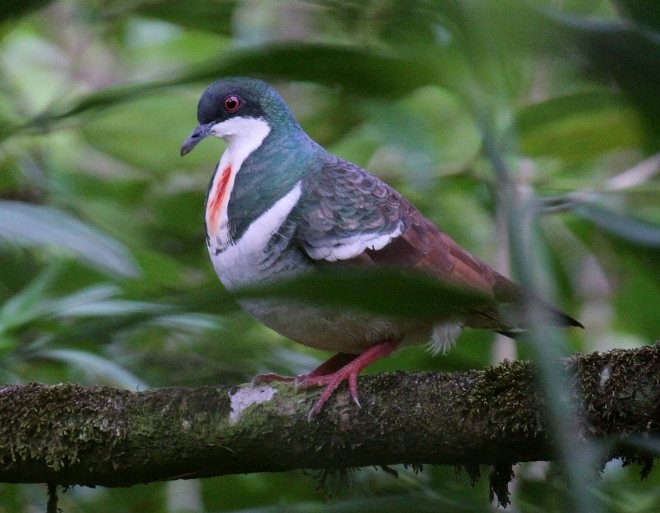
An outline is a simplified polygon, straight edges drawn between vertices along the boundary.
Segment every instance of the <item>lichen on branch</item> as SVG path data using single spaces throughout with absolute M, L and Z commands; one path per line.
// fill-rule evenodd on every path
M 505 469 L 516 462 L 555 459 L 556 448 L 545 417 L 544 398 L 536 385 L 536 367 L 527 361 L 501 363 L 486 370 L 450 373 L 388 373 L 360 378 L 362 408 L 355 407 L 345 389 L 340 389 L 316 418 L 308 420 L 307 413 L 319 392 L 315 390 L 297 391 L 288 384 L 255 387 L 250 385 L 165 389 L 135 392 L 99 386 L 23 384 L 0 387 L 0 481 L 115 486 L 126 486 L 150 481 L 303 468 L 334 470 L 360 466 L 403 464 L 450 464 L 472 469 L 483 463 L 498 469 L 497 475 L 510 475 Z M 563 361 L 565 387 L 577 406 L 572 423 L 580 440 L 613 439 L 605 458 L 620 457 L 642 463 L 649 471 L 654 457 L 638 445 L 628 443 L 636 437 L 660 436 L 660 344 L 635 349 L 576 355 Z

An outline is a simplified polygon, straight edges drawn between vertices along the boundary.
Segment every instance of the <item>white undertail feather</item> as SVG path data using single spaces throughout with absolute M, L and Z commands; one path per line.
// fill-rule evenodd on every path
M 429 350 L 434 356 L 441 353 L 444 354 L 448 352 L 455 344 L 462 330 L 462 326 L 458 323 L 449 321 L 433 324 L 432 336 L 429 345 Z

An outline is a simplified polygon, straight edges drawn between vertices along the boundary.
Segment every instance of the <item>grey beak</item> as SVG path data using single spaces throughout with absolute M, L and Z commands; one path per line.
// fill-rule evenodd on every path
M 185 140 L 180 149 L 180 155 L 183 156 L 187 154 L 203 139 L 211 133 L 211 130 L 214 124 L 212 121 L 211 123 L 203 124 L 198 125 L 191 133 L 187 139 Z

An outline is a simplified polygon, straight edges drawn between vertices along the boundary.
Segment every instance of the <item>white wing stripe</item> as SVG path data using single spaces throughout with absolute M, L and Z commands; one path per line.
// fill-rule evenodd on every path
M 361 234 L 336 240 L 332 247 L 327 246 L 323 247 L 307 247 L 306 249 L 311 258 L 318 260 L 334 261 L 350 259 L 355 257 L 367 250 L 379 250 L 383 248 L 402 233 L 402 227 L 397 225 L 397 228 L 391 232 L 386 234 L 366 233 Z

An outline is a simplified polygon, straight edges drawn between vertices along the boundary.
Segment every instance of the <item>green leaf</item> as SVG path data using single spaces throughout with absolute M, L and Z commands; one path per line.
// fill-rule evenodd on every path
M 422 318 L 435 318 L 489 303 L 489 298 L 476 292 L 449 286 L 425 275 L 405 272 L 395 269 L 355 270 L 357 269 L 325 270 L 311 273 L 295 278 L 255 287 L 248 287 L 238 290 L 235 294 L 239 299 L 258 298 L 289 299 L 308 305 L 315 305 L 352 308 L 383 315 Z
M 188 98 L 180 94 L 154 94 L 147 98 L 141 98 L 128 104 L 119 105 L 96 116 L 81 128 L 81 133 L 92 146 L 134 167 L 164 174 L 171 174 L 173 169 L 186 168 L 203 163 L 199 159 L 189 162 L 179 157 L 179 146 L 196 124 L 193 105 Z M 206 165 L 210 169 L 219 150 L 215 148 L 212 158 L 206 151 Z M 199 225 L 199 215 L 196 211 L 197 216 L 196 220 Z
M 139 272 L 128 249 L 119 242 L 87 224 L 56 208 L 13 201 L 0 201 L 0 239 L 4 239 L 6 243 L 33 248 L 56 247 L 67 250 L 101 272 L 127 277 L 137 277 Z
M 156 300 L 160 303 L 171 305 L 178 311 L 183 311 L 198 312 L 216 314 L 223 314 L 236 311 L 239 307 L 234 299 L 220 283 L 215 276 L 209 276 L 209 280 L 200 282 L 194 287 L 183 288 L 176 290 L 158 291 Z
M 498 43 L 517 49 L 524 48 L 553 54 L 566 55 L 573 59 L 576 54 L 585 60 L 591 69 L 596 71 L 606 84 L 613 80 L 633 103 L 644 118 L 646 131 L 650 136 L 649 149 L 656 152 L 660 145 L 660 133 L 657 122 L 660 115 L 660 37 L 658 33 L 628 20 L 615 21 L 571 14 L 564 11 L 522 0 L 500 0 L 499 2 L 486 3 L 480 13 L 483 20 L 487 20 L 499 37 Z
M 218 317 L 213 315 L 188 312 L 181 312 L 173 314 L 155 317 L 150 324 L 167 328 L 173 330 L 191 332 L 191 333 L 210 330 L 218 328 Z
M 339 85 L 351 91 L 367 97 L 398 97 L 425 85 L 441 83 L 445 80 L 441 49 L 435 54 L 401 54 L 380 52 L 356 47 L 298 42 L 251 48 L 233 53 L 192 70 L 188 76 L 189 81 L 201 81 L 214 80 L 223 75 L 253 74 L 290 80 L 310 81 L 331 86 Z M 323 63 L 323 66 L 310 66 L 314 62 Z
M 229 513 L 280 513 L 284 512 L 291 513 L 399 513 L 413 510 L 417 513 L 435 513 L 439 511 L 447 513 L 473 513 L 479 511 L 477 501 L 468 502 L 457 500 L 433 493 L 412 492 L 378 497 L 361 496 L 327 502 L 319 502 L 289 503 L 285 505 L 278 504 L 238 510 L 233 510 Z
M 66 315 L 67 312 L 78 307 L 90 305 L 114 297 L 120 292 L 117 286 L 109 284 L 96 284 L 68 295 L 59 297 L 52 302 L 52 306 L 50 310 L 57 315 Z
M 39 317 L 43 314 L 45 305 L 44 302 L 45 291 L 51 285 L 59 270 L 59 266 L 51 265 L 38 275 L 23 289 L 4 302 L 0 308 L 0 334 L 5 333 L 15 328 L 23 325 Z
M 202 2 L 196 1 L 168 0 L 160 0 L 156 2 L 146 2 L 138 3 L 136 12 L 143 15 L 159 18 L 165 21 L 198 30 L 206 30 L 226 35 L 231 35 L 233 14 L 237 2 L 228 0 L 206 0 Z
M 614 0 L 614 2 L 619 8 L 625 14 L 636 22 L 642 25 L 646 25 L 660 32 L 660 11 L 657 0 Z
M 621 98 L 605 91 L 592 91 L 557 97 L 525 107 L 518 113 L 516 123 L 523 153 L 535 157 L 550 156 L 561 158 L 570 163 L 582 162 L 614 149 L 639 147 L 645 143 L 645 136 L 641 122 L 634 109 Z
M 62 121 L 71 117 L 111 107 L 152 93 L 158 90 L 193 82 L 211 82 L 223 76 L 244 74 L 292 80 L 312 81 L 332 86 L 339 86 L 368 97 L 398 97 L 422 86 L 441 83 L 447 79 L 449 61 L 445 62 L 436 55 L 425 54 L 403 55 L 377 52 L 355 47 L 297 42 L 293 44 L 282 44 L 251 48 L 224 53 L 219 57 L 168 78 L 139 84 L 123 84 L 96 91 L 85 96 L 56 105 L 19 127 L 15 127 L 0 134 L 0 138 L 24 131 L 40 131 L 52 128 Z M 324 66 L 310 66 L 309 62 L 322 62 Z
M 79 350 L 59 349 L 46 349 L 34 352 L 31 356 L 34 358 L 43 358 L 58 361 L 78 367 L 89 375 L 90 379 L 94 380 L 100 378 L 113 384 L 129 390 L 144 390 L 148 388 L 146 384 L 130 372 L 117 364 L 101 356 L 91 353 Z
M 402 161 L 398 164 L 410 172 L 421 172 L 429 178 L 436 169 L 459 169 L 474 159 L 480 147 L 480 137 L 472 120 L 457 96 L 444 89 L 436 87 L 426 87 L 417 90 L 399 102 L 375 102 L 369 110 L 375 129 L 381 134 L 380 138 L 389 150 L 394 150 L 402 156 Z
M 616 253 L 616 259 L 609 264 L 616 288 L 610 303 L 612 308 L 613 326 L 621 332 L 637 335 L 639 341 L 650 341 L 657 340 L 660 329 L 657 298 L 660 298 L 660 253 L 656 250 L 647 255 L 638 246 L 631 248 L 626 248 L 624 244 L 617 244 L 615 240 L 612 248 Z
M 73 305 L 69 305 L 65 308 L 58 307 L 57 315 L 60 317 L 73 317 L 77 318 L 82 317 L 111 317 L 142 314 L 149 314 L 154 315 L 171 309 L 165 305 L 160 305 L 155 303 L 127 300 L 115 299 L 113 300 L 99 300 L 85 304 Z
M 660 248 L 660 226 L 643 220 L 634 218 L 624 214 L 618 213 L 599 205 L 593 204 L 581 204 L 573 209 L 574 214 L 593 223 L 600 228 L 610 233 L 618 236 L 632 243 L 653 248 Z
M 0 22 L 26 15 L 33 11 L 41 8 L 51 2 L 51 0 L 3 0 L 0 4 Z

